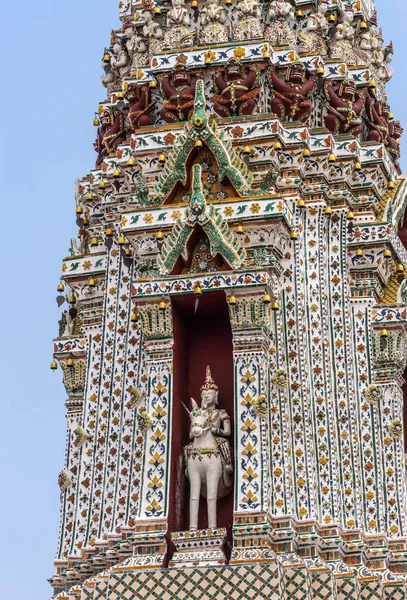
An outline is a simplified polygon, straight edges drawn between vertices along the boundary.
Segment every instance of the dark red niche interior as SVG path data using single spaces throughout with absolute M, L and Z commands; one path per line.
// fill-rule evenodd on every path
M 400 224 L 398 230 L 398 234 L 405 248 L 407 249 L 407 219 L 403 219 Z
M 233 430 L 233 414 L 234 398 L 233 375 L 233 354 L 232 335 L 227 305 L 224 292 L 212 292 L 201 295 L 196 315 L 194 311 L 196 296 L 189 295 L 172 298 L 174 337 L 172 426 L 170 505 L 169 525 L 170 531 L 187 531 L 189 524 L 189 490 L 185 472 L 182 448 L 189 443 L 189 415 L 182 406 L 181 401 L 190 409 L 191 396 L 200 404 L 200 388 L 204 382 L 206 365 L 210 365 L 212 376 L 219 388 L 219 407 L 227 411 L 232 420 L 232 436 L 228 439 L 234 449 Z M 231 529 L 233 518 L 233 491 L 226 497 L 218 500 L 218 527 L 226 527 L 228 531 L 228 538 L 231 539 Z M 202 498 L 200 503 L 199 528 L 203 529 L 207 527 L 206 499 Z

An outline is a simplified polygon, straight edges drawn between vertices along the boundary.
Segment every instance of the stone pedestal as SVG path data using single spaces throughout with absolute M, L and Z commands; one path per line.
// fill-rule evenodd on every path
M 226 564 L 226 557 L 224 551 L 224 547 L 226 540 L 226 528 L 218 528 L 193 531 L 176 532 L 171 535 L 171 539 L 176 549 L 172 558 L 169 563 L 169 567 L 198 567 L 224 565 Z

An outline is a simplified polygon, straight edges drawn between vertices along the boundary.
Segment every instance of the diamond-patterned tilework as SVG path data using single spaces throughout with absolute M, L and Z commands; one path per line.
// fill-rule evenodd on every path
M 268 565 L 249 565 L 229 566 L 221 568 L 191 569 L 180 570 L 176 569 L 126 573 L 116 572 L 110 574 L 108 600 L 185 600 L 189 599 L 198 600 L 242 600 L 281 600 L 281 594 L 280 583 L 277 564 Z
M 282 566 L 279 562 L 261 564 L 228 565 L 219 567 L 122 571 L 110 571 L 109 578 L 103 576 L 92 581 L 92 585 L 84 586 L 78 589 L 79 596 L 68 600 L 407 600 L 406 586 L 401 581 L 389 582 L 385 586 L 380 579 L 365 579 L 340 573 L 335 575 L 329 570 L 311 568 L 307 569 L 304 565 L 294 564 Z
M 91 600 L 93 599 L 94 587 L 92 586 L 84 586 L 81 591 L 81 600 Z
M 381 585 L 379 580 L 371 581 L 367 581 L 367 582 L 359 580 L 359 584 L 360 592 L 359 592 L 361 600 L 382 600 L 382 596 Z
M 93 596 L 93 600 L 106 600 L 106 594 L 108 586 L 108 579 L 106 578 L 100 578 L 102 579 L 97 579 L 96 582 Z
M 338 600 L 352 600 L 357 597 L 357 586 L 356 581 L 354 577 L 337 577 L 336 580 L 337 592 L 337 596 Z
M 405 600 L 407 596 L 405 587 L 403 585 L 401 586 L 396 586 L 390 585 L 392 586 L 385 586 L 384 589 L 383 596 L 384 600 Z
M 295 600 L 308 600 L 308 594 L 310 586 L 308 571 L 303 567 L 299 568 L 290 568 L 284 569 L 283 574 L 284 578 L 283 581 L 285 596 L 284 596 L 287 600 L 295 598 Z
M 311 574 L 311 578 L 312 598 L 316 600 L 336 600 L 337 597 L 336 592 L 335 585 L 333 580 L 333 576 L 331 572 L 325 572 L 321 573 L 312 571 Z

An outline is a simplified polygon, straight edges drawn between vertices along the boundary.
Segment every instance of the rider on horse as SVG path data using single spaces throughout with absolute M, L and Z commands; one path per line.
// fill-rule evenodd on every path
M 211 375 L 210 367 L 207 365 L 205 380 L 201 388 L 201 408 L 207 410 L 209 414 L 209 422 L 212 433 L 216 441 L 219 450 L 221 454 L 223 464 L 226 473 L 233 473 L 233 468 L 231 450 L 229 442 L 226 438 L 231 435 L 231 423 L 230 418 L 225 410 L 216 408 L 218 403 L 218 398 L 219 388 L 215 383 Z

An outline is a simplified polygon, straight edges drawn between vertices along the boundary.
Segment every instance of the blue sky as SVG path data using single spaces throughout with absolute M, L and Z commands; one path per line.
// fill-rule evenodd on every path
M 12 600 L 45 600 L 52 591 L 45 579 L 52 574 L 59 519 L 59 495 L 56 480 L 64 461 L 65 429 L 65 392 L 61 382 L 61 371 L 52 374 L 48 369 L 52 356 L 52 340 L 57 333 L 59 313 L 55 300 L 62 259 L 68 252 L 70 237 L 76 234 L 74 192 L 74 179 L 89 172 L 94 163 L 93 140 L 96 133 L 92 125 L 93 113 L 105 93 L 100 81 L 102 51 L 110 38 L 110 30 L 118 26 L 118 0 L 54 0 L 7 2 L 2 0 L 0 8 L 1 35 L 0 42 L 2 93 L 0 97 L 1 118 L 0 148 L 2 228 L 0 239 L 1 282 L 0 287 L 1 342 L 0 347 L 1 422 L 0 431 L 0 596 Z M 396 53 L 394 62 L 395 76 L 389 87 L 390 104 L 396 116 L 407 122 L 402 116 L 407 98 L 407 38 L 405 31 L 407 4 L 404 0 L 376 0 L 386 41 L 393 39 Z

